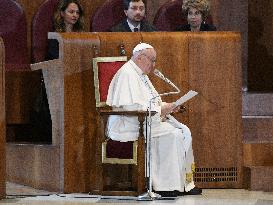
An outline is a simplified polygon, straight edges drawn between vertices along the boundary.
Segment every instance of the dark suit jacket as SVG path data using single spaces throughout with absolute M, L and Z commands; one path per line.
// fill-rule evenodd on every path
M 127 22 L 127 19 L 124 20 L 120 23 L 111 28 L 110 31 L 115 32 L 132 32 Z M 142 21 L 140 27 L 140 31 L 149 32 L 157 31 L 156 30 L 156 28 L 152 25 L 145 21 Z
M 214 25 L 206 24 L 202 23 L 200 29 L 200 31 L 216 31 L 216 27 Z M 186 25 L 182 25 L 178 27 L 177 27 L 176 31 L 191 31 L 190 26 L 189 24 L 184 24 Z

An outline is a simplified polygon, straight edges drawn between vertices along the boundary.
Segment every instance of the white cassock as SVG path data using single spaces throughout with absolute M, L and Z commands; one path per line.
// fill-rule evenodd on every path
M 153 189 L 157 191 L 171 191 L 175 190 L 182 191 L 188 191 L 195 187 L 192 179 L 194 164 L 194 159 L 193 155 L 191 134 L 189 128 L 185 125 L 176 122 L 175 124 L 169 120 L 163 122 L 160 117 L 162 102 L 157 92 L 150 81 L 147 75 L 143 74 L 142 70 L 131 60 L 130 60 L 121 67 L 112 80 L 108 91 L 107 104 L 113 107 L 114 110 L 139 110 L 146 111 L 151 104 L 151 110 L 159 112 L 154 116 L 152 118 L 152 126 L 151 130 L 152 140 L 152 177 Z M 108 123 L 108 136 L 113 140 L 125 142 L 126 141 L 134 141 L 138 139 L 139 125 L 137 117 L 117 116 L 110 116 Z

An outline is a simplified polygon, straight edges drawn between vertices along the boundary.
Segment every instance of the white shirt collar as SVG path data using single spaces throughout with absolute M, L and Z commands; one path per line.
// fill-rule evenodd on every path
M 138 28 L 139 32 L 140 30 L 140 22 L 137 27 L 136 27 L 129 22 L 127 18 L 127 22 L 132 32 L 134 32 L 134 28 Z
M 141 69 L 137 66 L 133 60 L 129 60 L 129 62 L 135 70 L 140 76 L 143 75 L 145 75 Z

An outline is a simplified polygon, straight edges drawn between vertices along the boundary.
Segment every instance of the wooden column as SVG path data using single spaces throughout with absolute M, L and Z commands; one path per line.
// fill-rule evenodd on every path
M 5 162 L 6 164 L 5 152 L 6 154 L 5 148 L 6 142 L 5 137 L 6 133 L 5 108 L 5 53 L 5 49 L 4 44 L 2 38 L 0 38 L 0 154 L 1 158 L 0 163 L 0 199 L 5 197 L 6 191 L 5 177 L 6 175 L 6 167 Z
M 190 102 L 189 125 L 192 132 L 194 153 L 197 170 L 196 180 L 200 186 L 208 188 L 242 188 L 242 121 L 241 72 L 241 39 L 239 33 L 227 32 L 213 32 L 215 33 L 191 34 L 189 41 L 189 83 L 193 89 L 199 92 L 198 96 Z
M 63 141 L 61 144 L 63 156 L 64 188 L 64 192 L 88 192 L 90 184 L 89 177 L 92 173 L 90 170 L 92 166 L 92 162 L 95 161 L 94 146 L 95 135 L 97 130 L 94 90 L 93 83 L 92 69 L 93 47 L 95 44 L 99 48 L 99 40 L 97 34 L 87 33 L 75 34 L 63 33 L 58 38 L 60 45 L 60 58 L 63 63 L 64 82 L 63 95 L 63 102 L 64 132 Z

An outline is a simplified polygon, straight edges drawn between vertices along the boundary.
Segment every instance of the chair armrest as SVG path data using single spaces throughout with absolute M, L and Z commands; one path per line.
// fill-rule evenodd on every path
M 106 127 L 108 117 L 111 115 L 121 115 L 132 116 L 136 116 L 138 117 L 139 125 L 139 138 L 143 138 L 144 140 L 144 136 L 143 133 L 144 129 L 143 124 L 144 126 L 145 117 L 149 115 L 149 112 L 147 111 L 115 111 L 111 110 L 111 107 L 107 107 L 104 109 L 99 109 L 97 110 L 102 119 L 103 123 L 103 127 Z M 155 115 L 158 112 L 154 111 L 151 111 L 151 116 Z
M 135 116 L 144 116 L 149 115 L 149 112 L 147 111 L 117 111 L 109 110 L 99 109 L 98 111 L 100 115 L 120 115 Z M 155 111 L 151 111 L 151 115 L 154 116 L 157 112 Z

